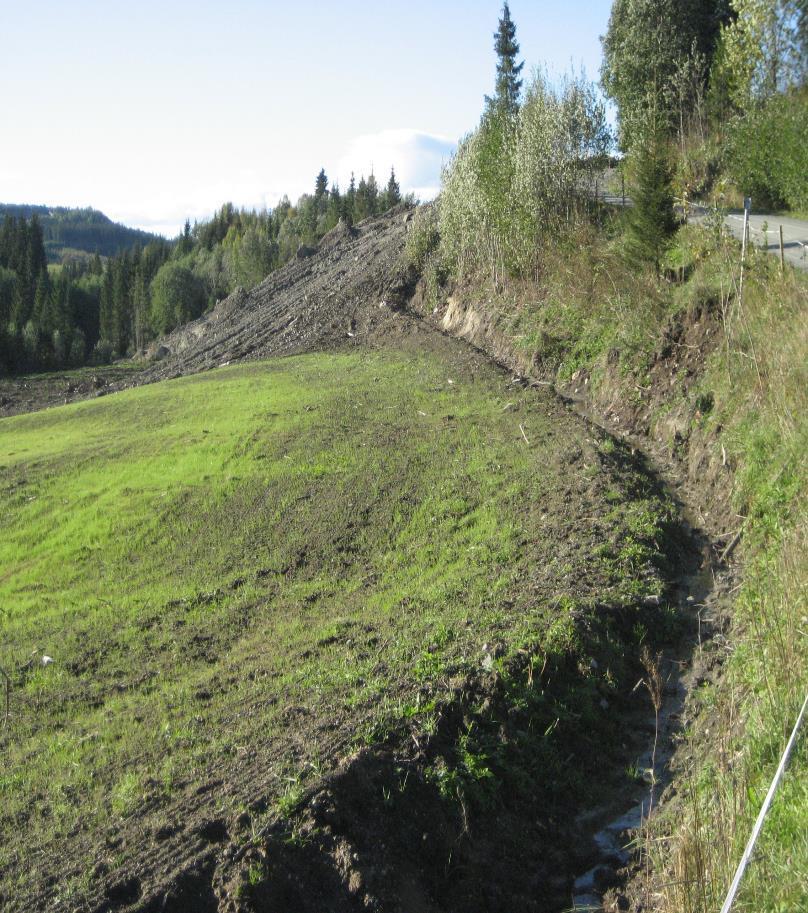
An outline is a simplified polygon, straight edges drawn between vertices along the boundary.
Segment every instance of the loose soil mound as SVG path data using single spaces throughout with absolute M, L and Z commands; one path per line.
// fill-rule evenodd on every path
M 142 380 L 147 382 L 207 370 L 225 363 L 348 347 L 361 341 L 367 343 L 403 331 L 395 311 L 405 301 L 407 288 L 397 269 L 412 211 L 400 208 L 351 228 L 341 223 L 321 241 L 316 249 L 306 250 L 249 292 L 238 289 L 206 315 L 158 341 L 148 354 L 159 363 L 146 371 Z

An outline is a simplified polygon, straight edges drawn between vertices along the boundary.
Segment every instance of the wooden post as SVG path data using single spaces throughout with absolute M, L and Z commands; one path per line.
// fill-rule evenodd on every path
M 783 228 L 782 223 L 779 227 L 780 254 L 781 274 L 783 276 L 785 269 L 784 244 Z

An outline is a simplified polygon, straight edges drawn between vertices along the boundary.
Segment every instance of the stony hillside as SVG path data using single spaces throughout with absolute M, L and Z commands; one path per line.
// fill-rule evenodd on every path
M 240 288 L 209 312 L 153 344 L 147 351 L 139 353 L 133 362 L 87 370 L 0 379 L 0 416 L 8 416 L 106 394 L 137 385 L 195 373 L 242 360 L 370 345 L 421 329 L 400 311 L 416 282 L 401 272 L 400 257 L 413 211 L 402 206 L 350 229 L 342 223 L 322 240 L 316 249 L 302 248 L 294 259 L 249 292 Z
M 143 380 L 148 381 L 207 370 L 225 363 L 348 346 L 359 341 L 368 342 L 396 330 L 395 312 L 404 302 L 409 290 L 399 271 L 399 259 L 413 211 L 401 207 L 349 229 L 342 222 L 314 248 L 302 248 L 295 259 L 249 292 L 239 289 L 198 320 L 188 324 L 158 341 L 146 354 L 159 364 L 144 373 Z

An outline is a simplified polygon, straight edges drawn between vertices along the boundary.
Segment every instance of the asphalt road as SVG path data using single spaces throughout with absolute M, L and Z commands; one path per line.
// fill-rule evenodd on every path
M 766 248 L 769 252 L 780 256 L 779 226 L 783 226 L 783 250 L 786 261 L 798 269 L 808 270 L 808 222 L 776 215 L 750 214 L 749 219 L 751 243 L 760 248 Z M 733 212 L 727 215 L 726 224 L 735 237 L 742 240 L 744 216 L 742 212 Z
M 758 248 L 766 248 L 768 252 L 780 256 L 779 225 L 783 227 L 783 247 L 785 260 L 797 269 L 808 270 L 808 221 L 770 214 L 751 214 L 749 218 L 750 232 L 750 242 Z M 733 211 L 728 214 L 725 221 L 728 228 L 735 237 L 742 241 L 744 216 L 743 211 Z M 693 204 L 689 217 L 693 221 L 702 221 L 707 214 L 707 209 L 697 204 Z M 603 195 L 604 202 L 614 205 L 624 205 L 622 196 Z M 625 198 L 625 205 L 631 206 L 631 199 Z M 764 233 L 764 224 L 767 228 Z

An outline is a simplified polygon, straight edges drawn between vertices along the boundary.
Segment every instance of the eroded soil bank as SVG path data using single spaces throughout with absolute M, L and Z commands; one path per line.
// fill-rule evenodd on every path
M 732 594 L 736 591 L 741 569 L 732 561 L 741 520 L 729 506 L 734 466 L 722 447 L 717 459 L 716 439 L 702 432 L 686 396 L 690 387 L 697 384 L 707 360 L 722 337 L 717 302 L 698 305 L 672 318 L 658 342 L 644 388 L 618 370 L 619 352 L 611 353 L 605 374 L 593 390 L 587 370 L 576 371 L 569 382 L 557 387 L 548 376 L 539 354 L 519 348 L 496 308 L 488 307 L 478 292 L 456 288 L 439 307 L 428 306 L 426 288 L 419 284 L 411 305 L 414 311 L 446 333 L 465 339 L 528 382 L 549 389 L 585 420 L 623 443 L 662 484 L 674 504 L 690 549 L 690 560 L 682 562 L 671 578 L 670 599 L 683 625 L 680 637 L 660 650 L 638 683 L 649 699 L 645 710 L 621 719 L 621 726 L 633 734 L 639 752 L 633 771 L 641 782 L 614 787 L 604 803 L 584 813 L 580 821 L 586 831 L 589 855 L 572 886 L 571 908 L 590 911 L 645 910 L 654 889 L 654 873 L 647 869 L 645 820 L 678 791 L 674 773 L 681 736 L 699 710 L 688 698 L 699 685 L 718 680 L 726 653 Z

